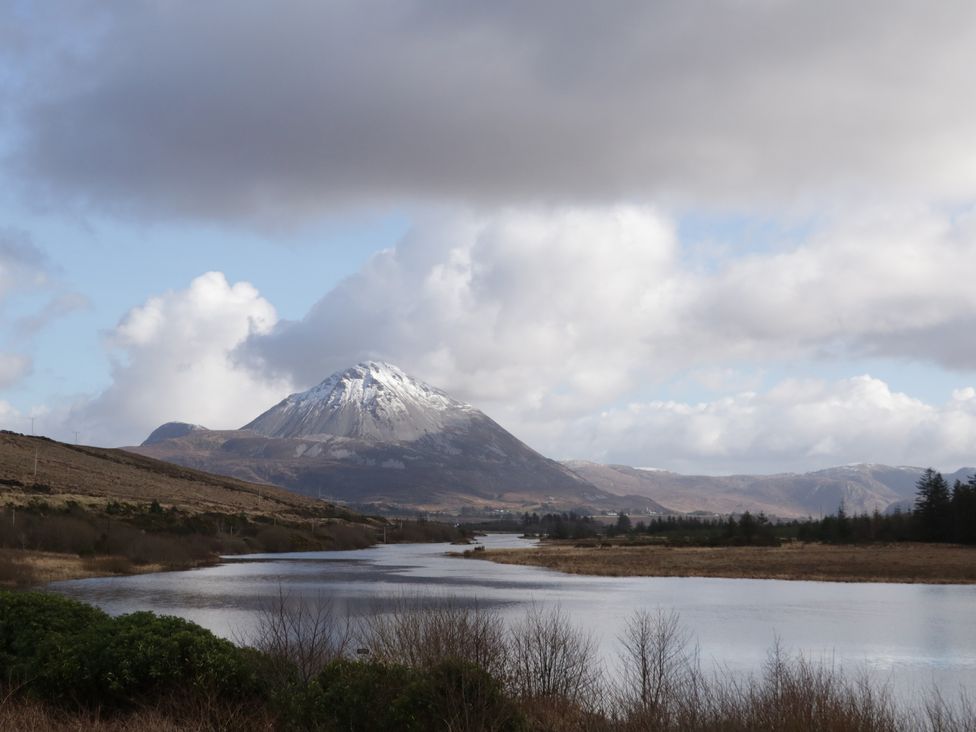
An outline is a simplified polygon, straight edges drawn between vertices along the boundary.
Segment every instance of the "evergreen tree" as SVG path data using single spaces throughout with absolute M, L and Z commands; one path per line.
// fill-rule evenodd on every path
M 632 526 L 631 521 L 628 515 L 624 513 L 619 513 L 616 523 L 615 533 L 626 534 L 631 530 Z
M 751 544 L 756 536 L 758 525 L 756 520 L 749 511 L 745 511 L 741 516 L 738 525 L 738 533 L 745 544 Z
M 953 522 L 953 540 L 964 544 L 976 544 L 976 474 L 969 478 L 968 482 L 964 484 L 957 480 L 954 487 L 951 503 L 951 510 Z
M 940 473 L 928 467 L 916 484 L 917 491 L 914 507 L 914 521 L 919 539 L 926 541 L 951 541 L 952 510 L 950 493 L 948 483 Z
M 844 543 L 851 540 L 851 522 L 846 511 L 845 501 L 841 499 L 836 515 L 836 541 Z

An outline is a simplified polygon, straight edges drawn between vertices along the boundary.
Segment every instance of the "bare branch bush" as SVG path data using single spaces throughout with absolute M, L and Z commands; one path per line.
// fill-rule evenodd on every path
M 437 598 L 433 603 L 404 596 L 395 600 L 393 609 L 384 613 L 375 612 L 362 620 L 360 632 L 361 643 L 376 660 L 419 668 L 426 668 L 443 661 L 458 660 L 474 664 L 496 677 L 505 670 L 507 653 L 505 628 L 501 616 L 493 610 L 452 597 Z
M 976 730 L 976 705 L 966 693 L 961 691 L 957 703 L 953 704 L 947 701 L 945 697 L 938 689 L 934 689 L 924 705 L 924 710 L 915 721 L 919 729 L 927 728 L 937 732 L 957 732 Z
M 892 732 L 906 728 L 906 717 L 897 710 L 887 689 L 875 687 L 865 676 L 852 680 L 831 665 L 812 662 L 800 656 L 792 658 L 784 652 L 777 640 L 772 648 L 762 676 L 741 681 L 716 679 L 709 687 L 708 723 L 700 726 L 704 729 L 714 729 L 720 720 L 728 729 L 744 729 L 761 731 L 798 730 L 805 729 L 860 732 Z
M 330 662 L 349 653 L 353 637 L 352 626 L 347 616 L 338 614 L 331 599 L 321 597 L 312 599 L 288 595 L 280 586 L 278 594 L 258 612 L 254 629 L 243 639 L 242 643 L 265 653 L 279 673 L 287 673 L 287 669 L 294 668 L 302 682 L 307 684 Z
M 602 699 L 603 673 L 597 654 L 597 645 L 593 636 L 574 626 L 560 608 L 544 608 L 533 604 L 521 621 L 512 626 L 510 633 L 510 658 L 508 678 L 513 693 L 519 698 L 540 700 L 558 698 L 570 705 L 586 709 L 596 708 Z

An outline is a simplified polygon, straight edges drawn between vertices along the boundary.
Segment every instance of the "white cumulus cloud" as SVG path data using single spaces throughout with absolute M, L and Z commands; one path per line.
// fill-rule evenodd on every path
M 686 472 L 728 473 L 743 472 L 803 471 L 856 462 L 870 462 L 955 468 L 976 463 L 976 392 L 970 387 L 957 390 L 946 404 L 932 405 L 893 390 L 884 381 L 865 375 L 835 381 L 811 380 L 785 380 L 762 392 L 745 392 L 698 404 L 669 401 L 637 402 L 580 419 L 550 439 L 573 455 L 583 454 L 610 463 L 653 465 Z
M 257 368 L 307 387 L 337 369 L 367 357 L 384 358 L 480 407 L 535 446 L 562 457 L 608 456 L 634 463 L 692 466 L 803 466 L 849 460 L 928 461 L 962 459 L 973 447 L 966 399 L 935 407 L 896 392 L 874 379 L 827 382 L 787 381 L 763 393 L 761 371 L 772 365 L 855 362 L 866 355 L 925 362 L 943 378 L 976 370 L 976 351 L 967 334 L 976 326 L 976 262 L 976 232 L 970 212 L 878 208 L 839 213 L 819 225 L 808 237 L 702 270 L 686 259 L 672 219 L 642 206 L 515 210 L 430 219 L 323 297 L 300 322 L 284 322 L 249 339 L 241 354 Z M 729 395 L 701 406 L 641 399 L 675 378 Z M 952 421 L 961 427 L 955 431 L 941 428 Z
M 188 288 L 154 297 L 129 311 L 107 338 L 113 354 L 112 383 L 104 392 L 75 406 L 63 419 L 65 430 L 81 430 L 91 442 L 102 444 L 130 444 L 141 440 L 155 427 L 166 421 L 187 421 L 215 428 L 237 428 L 282 397 L 290 385 L 287 380 L 262 378 L 236 363 L 232 352 L 250 336 L 268 332 L 278 319 L 274 307 L 246 282 L 230 284 L 220 272 L 209 272 L 195 279 Z
M 508 211 L 489 218 L 472 215 L 433 220 L 416 228 L 396 248 L 377 255 L 359 272 L 325 295 L 301 322 L 284 323 L 269 334 L 252 337 L 246 352 L 272 373 L 283 373 L 304 384 L 313 384 L 334 370 L 368 357 L 384 358 L 472 401 L 551 413 L 592 409 L 632 386 L 635 373 L 654 373 L 661 362 L 646 358 L 653 339 L 673 336 L 673 316 L 690 290 L 681 286 L 675 235 L 670 222 L 650 208 L 618 207 L 607 209 L 562 209 L 554 211 Z
M 162 421 L 181 419 L 220 428 L 239 427 L 292 389 L 309 387 L 339 369 L 366 358 L 385 359 L 483 409 L 530 444 L 554 456 L 594 458 L 695 471 L 797 469 L 854 461 L 950 464 L 972 462 L 976 400 L 967 373 L 976 369 L 976 356 L 962 326 L 976 323 L 976 297 L 966 283 L 976 279 L 976 240 L 970 214 L 943 215 L 933 210 L 874 210 L 834 217 L 804 239 L 703 270 L 688 261 L 674 220 L 651 207 L 528 208 L 432 217 L 329 292 L 299 321 L 279 322 L 272 306 L 248 283 L 229 284 L 219 272 L 202 275 L 186 289 L 152 298 L 126 315 L 107 338 L 116 356 L 111 387 L 71 415 L 108 441 L 133 442 Z M 839 364 L 883 351 L 888 359 L 926 360 L 942 379 L 958 373 L 954 396 L 945 404 L 931 405 L 867 375 L 842 380 L 792 379 L 764 387 L 763 369 L 822 359 Z M 656 399 L 662 385 L 679 380 L 715 394 L 700 403 Z

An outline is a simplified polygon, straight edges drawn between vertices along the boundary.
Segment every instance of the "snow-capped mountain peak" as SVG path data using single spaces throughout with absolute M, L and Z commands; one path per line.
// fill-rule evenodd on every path
M 443 392 L 407 375 L 395 365 L 381 362 L 367 361 L 337 372 L 309 390 L 291 395 L 243 428 L 271 437 L 311 437 L 317 435 L 332 435 L 384 441 L 411 441 L 442 430 L 478 413 L 475 409 L 450 397 Z

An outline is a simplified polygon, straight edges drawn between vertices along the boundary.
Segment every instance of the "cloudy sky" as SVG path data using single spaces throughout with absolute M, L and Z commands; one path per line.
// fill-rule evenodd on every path
M 976 58 L 976 4 L 965 2 L 730 0 L 485 2 L 324 0 L 102 3 L 84 0 L 42 3 L 0 0 L 0 427 L 94 444 L 133 445 L 164 420 L 184 420 L 216 428 L 238 427 L 284 396 L 364 358 L 384 359 L 482 409 L 545 454 L 705 473 L 797 471 L 853 462 L 929 465 L 947 469 L 976 463 Z

